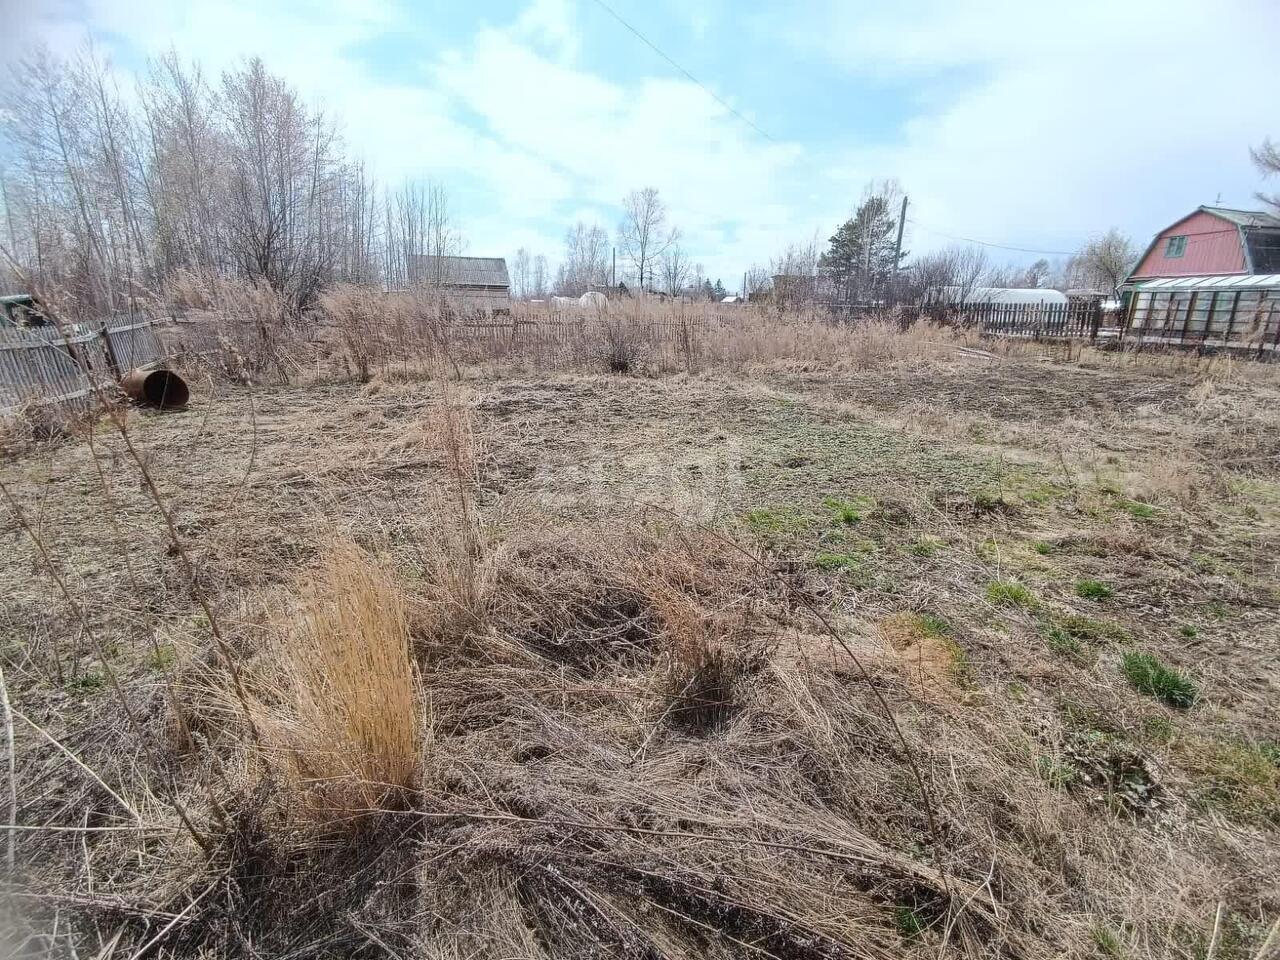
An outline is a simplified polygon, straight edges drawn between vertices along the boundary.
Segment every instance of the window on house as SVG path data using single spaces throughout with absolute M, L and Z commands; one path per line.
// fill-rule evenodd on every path
M 1179 258 L 1184 255 L 1186 247 L 1187 236 L 1174 236 L 1167 239 L 1165 254 L 1165 258 Z

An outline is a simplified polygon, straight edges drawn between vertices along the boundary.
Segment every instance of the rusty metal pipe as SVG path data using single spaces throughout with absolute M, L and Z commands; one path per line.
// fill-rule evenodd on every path
M 126 395 L 138 403 L 163 409 L 181 407 L 186 405 L 189 399 L 189 390 L 184 380 L 175 372 L 163 369 L 157 370 L 146 370 L 138 368 L 131 371 L 121 379 L 120 385 Z

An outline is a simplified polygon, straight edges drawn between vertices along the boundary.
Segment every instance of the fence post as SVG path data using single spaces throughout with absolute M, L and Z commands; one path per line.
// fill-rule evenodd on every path
M 105 318 L 99 334 L 104 346 L 104 353 L 113 378 L 119 381 L 123 375 L 110 336 L 109 318 Z

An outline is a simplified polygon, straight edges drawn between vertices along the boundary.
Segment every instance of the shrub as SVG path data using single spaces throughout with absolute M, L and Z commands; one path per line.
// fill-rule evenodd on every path
M 1141 693 L 1155 697 L 1176 708 L 1185 709 L 1193 705 L 1198 695 L 1198 687 L 1184 672 L 1163 665 L 1153 654 L 1132 651 L 1125 654 L 1122 661 L 1122 669 L 1132 686 Z
M 619 374 L 633 373 L 638 371 L 648 348 L 645 326 L 625 316 L 611 316 L 601 317 L 595 324 L 595 333 L 592 343 L 592 351 L 594 358 L 607 372 Z
M 1035 599 L 1029 588 L 1022 584 L 1015 581 L 997 580 L 991 582 L 987 585 L 985 593 L 987 601 L 998 606 L 1003 606 L 1029 608 L 1035 605 Z
M 1104 600 L 1111 598 L 1114 594 L 1113 589 L 1107 584 L 1101 581 L 1090 579 L 1083 579 L 1076 582 L 1076 594 L 1083 599 Z

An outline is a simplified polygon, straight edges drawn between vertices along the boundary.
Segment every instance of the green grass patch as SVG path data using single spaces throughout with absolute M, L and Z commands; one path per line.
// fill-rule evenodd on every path
M 803 533 L 813 524 L 813 517 L 806 512 L 791 506 L 753 508 L 745 514 L 743 519 L 752 532 L 759 536 L 768 537 L 776 537 Z
M 922 633 L 928 636 L 939 638 L 952 637 L 953 630 L 949 622 L 941 616 L 930 612 L 925 612 L 916 615 L 916 621 Z
M 894 922 L 898 932 L 904 939 L 913 940 L 919 938 L 923 933 L 927 926 L 925 919 L 915 908 L 905 905 L 898 905 L 894 911 Z
M 1052 554 L 1054 551 L 1054 546 L 1046 541 L 1038 541 L 1033 544 L 1032 548 L 1034 552 L 1040 555 L 1045 556 Z
M 1036 602 L 1034 596 L 1029 588 L 1017 581 L 1005 580 L 996 580 L 988 583 L 985 592 L 987 601 L 998 606 L 1029 608 L 1033 607 Z
M 912 542 L 908 547 L 908 552 L 913 555 L 919 557 L 931 557 L 936 555 L 941 549 L 943 545 L 942 541 L 932 537 L 921 537 Z
M 1076 582 L 1075 589 L 1077 596 L 1085 599 L 1098 600 L 1110 599 L 1114 594 L 1113 588 L 1108 584 L 1102 581 L 1091 579 L 1082 579 Z
M 1089 653 L 1085 645 L 1081 641 L 1055 626 L 1050 626 L 1045 633 L 1050 650 L 1056 654 L 1081 662 L 1089 661 Z
M 171 669 L 176 661 L 176 651 L 172 644 L 160 644 L 146 657 L 146 666 L 150 669 L 160 672 L 165 672 Z
M 1136 519 L 1147 520 L 1154 519 L 1157 515 L 1157 511 L 1155 507 L 1149 504 L 1143 502 L 1130 500 L 1123 503 L 1122 508 Z
M 1166 717 L 1158 715 L 1154 715 L 1143 718 L 1141 726 L 1142 737 L 1151 744 L 1163 746 L 1171 742 L 1174 736 L 1175 730 L 1173 723 Z
M 1123 960 L 1127 955 L 1119 937 L 1110 927 L 1103 924 L 1095 924 L 1090 931 L 1090 936 L 1102 957 L 1112 960 Z
M 1090 643 L 1125 642 L 1130 638 L 1127 630 L 1118 624 L 1076 614 L 1067 614 L 1053 617 L 1052 624 L 1074 638 Z
M 829 512 L 834 523 L 845 526 L 851 526 L 861 522 L 865 514 L 874 507 L 874 501 L 871 497 L 857 496 L 846 499 L 831 497 L 824 498 L 823 505 Z
M 1043 755 L 1037 758 L 1037 772 L 1043 780 L 1055 789 L 1065 791 L 1077 780 L 1078 773 L 1074 767 L 1053 757 Z
M 984 514 L 1008 510 L 1010 505 L 999 491 L 980 489 L 972 493 L 972 505 L 975 513 Z
M 1200 740 L 1186 745 L 1185 752 L 1188 766 L 1195 772 L 1199 787 L 1195 799 L 1201 806 L 1216 808 L 1239 820 L 1280 825 L 1280 753 L 1273 745 Z
M 1156 698 L 1175 708 L 1186 709 L 1193 705 L 1199 693 L 1197 684 L 1184 672 L 1164 665 L 1152 654 L 1131 650 L 1122 658 L 1122 670 L 1132 686 L 1139 692 Z
M 68 681 L 67 686 L 69 690 L 88 694 L 98 692 L 106 686 L 106 678 L 104 674 L 95 672 L 86 672 Z
M 1180 627 L 1179 634 L 1186 639 L 1195 639 L 1198 635 L 1198 629 L 1194 626 L 1188 624 Z

